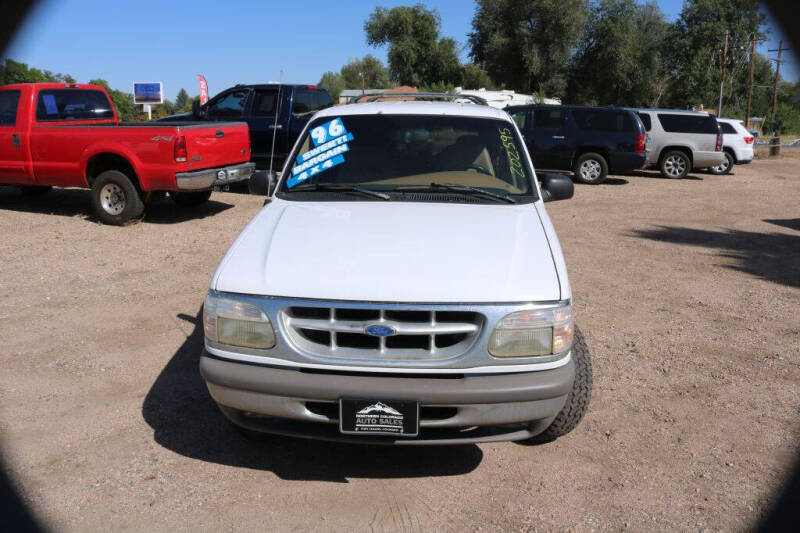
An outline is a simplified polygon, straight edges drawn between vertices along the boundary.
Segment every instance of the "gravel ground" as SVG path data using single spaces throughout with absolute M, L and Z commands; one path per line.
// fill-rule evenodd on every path
M 23 498 L 45 525 L 58 530 L 354 530 L 465 530 L 469 529 L 560 530 L 741 530 L 752 526 L 770 508 L 800 449 L 800 160 L 760 160 L 720 177 L 697 173 L 682 181 L 664 180 L 651 172 L 613 178 L 601 186 L 577 186 L 575 199 L 548 205 L 567 257 L 579 321 L 593 354 L 596 387 L 588 415 L 573 433 L 549 445 L 530 446 L 508 443 L 428 449 L 375 448 L 276 438 L 248 442 L 228 425 L 208 397 L 196 368 L 202 343 L 198 315 L 211 273 L 234 237 L 261 206 L 262 199 L 234 193 L 215 193 L 207 207 L 178 212 L 166 201 L 156 206 L 143 223 L 124 228 L 101 226 L 91 216 L 88 192 L 62 189 L 40 199 L 27 199 L 10 189 L 0 191 L 0 435 L 5 464 Z

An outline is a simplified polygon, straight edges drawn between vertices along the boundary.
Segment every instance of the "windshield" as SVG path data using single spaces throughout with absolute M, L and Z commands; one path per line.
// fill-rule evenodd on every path
M 445 185 L 477 188 L 506 196 L 534 195 L 530 170 L 516 132 L 509 122 L 491 119 L 434 115 L 390 115 L 377 114 L 323 118 L 313 121 L 302 140 L 280 188 L 280 192 L 295 192 L 315 186 L 357 186 L 361 188 L 386 192 Z

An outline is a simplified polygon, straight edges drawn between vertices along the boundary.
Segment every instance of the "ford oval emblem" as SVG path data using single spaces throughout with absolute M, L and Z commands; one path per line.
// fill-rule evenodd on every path
M 364 330 L 366 334 L 377 337 L 386 337 L 391 336 L 396 334 L 396 330 L 394 328 L 384 325 L 376 324 L 367 326 Z

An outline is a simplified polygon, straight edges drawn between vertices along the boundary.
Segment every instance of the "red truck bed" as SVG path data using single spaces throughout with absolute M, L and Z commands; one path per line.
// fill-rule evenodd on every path
M 250 160 L 249 132 L 246 123 L 173 123 L 165 122 L 119 123 L 113 105 L 102 87 L 82 84 L 49 84 L 19 84 L 0 87 L 0 184 L 24 186 L 31 191 L 51 186 L 92 188 L 99 218 L 108 223 L 124 223 L 143 214 L 144 198 L 150 191 L 169 191 L 178 204 L 196 205 L 215 186 L 248 179 L 254 168 Z M 100 176 L 111 171 L 120 174 L 131 183 L 127 188 L 124 183 L 106 187 L 105 196 L 94 189 Z M 116 202 L 122 197 L 134 209 L 114 214 L 119 208 Z M 103 209 L 103 197 L 108 205 L 117 205 L 112 209 Z M 130 197 L 135 192 L 140 198 Z

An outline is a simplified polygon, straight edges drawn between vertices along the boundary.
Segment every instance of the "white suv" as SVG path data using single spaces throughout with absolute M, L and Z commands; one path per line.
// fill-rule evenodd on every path
M 275 194 L 238 237 L 216 270 L 204 307 L 205 350 L 199 366 L 211 395 L 231 422 L 248 430 L 322 439 L 391 444 L 442 444 L 534 439 L 551 440 L 573 429 L 587 409 L 592 383 L 590 354 L 575 321 L 564 256 L 543 202 L 573 196 L 570 177 L 543 173 L 541 188 L 518 129 L 507 113 L 487 106 L 424 101 L 402 101 L 338 106 L 318 112 L 300 136 L 276 186 L 264 172 L 252 179 Z
M 720 175 L 729 173 L 735 164 L 748 164 L 754 159 L 754 137 L 752 133 L 746 129 L 743 121 L 735 119 L 717 118 L 723 135 L 723 150 L 726 159 L 722 164 L 709 169 L 711 173 Z
M 704 112 L 661 109 L 634 109 L 644 124 L 646 132 L 646 166 L 657 167 L 665 178 L 682 178 L 688 175 L 691 170 L 715 167 L 724 163 L 725 157 L 722 151 L 722 134 L 714 116 Z

